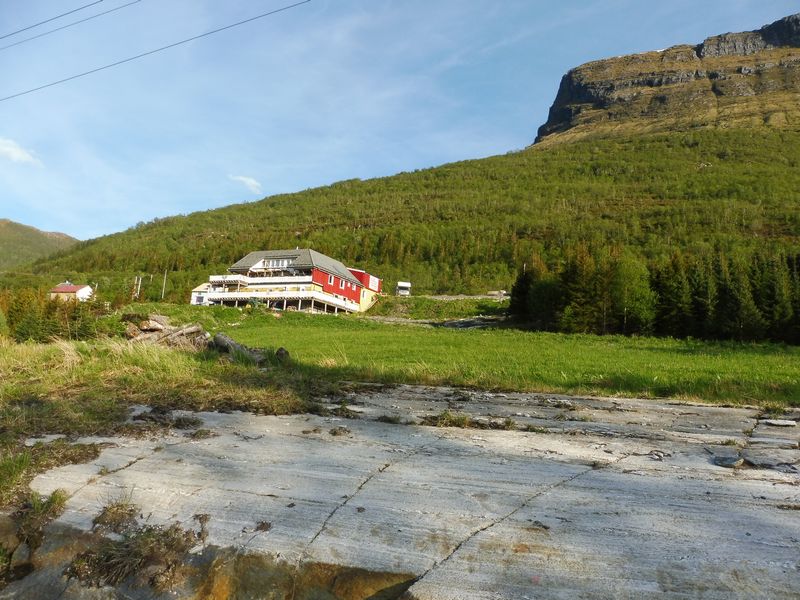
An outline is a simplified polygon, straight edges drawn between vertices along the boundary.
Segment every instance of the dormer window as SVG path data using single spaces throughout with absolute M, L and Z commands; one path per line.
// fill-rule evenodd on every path
M 267 264 L 269 269 L 282 269 L 288 267 L 289 263 L 289 259 L 270 259 Z

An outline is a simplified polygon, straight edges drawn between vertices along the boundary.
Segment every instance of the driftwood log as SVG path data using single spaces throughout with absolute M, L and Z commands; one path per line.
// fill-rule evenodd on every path
M 135 343 L 150 343 L 183 349 L 198 350 L 203 350 L 208 347 L 210 336 L 199 324 L 191 324 L 183 326 L 170 326 L 167 318 L 161 315 L 124 315 L 122 320 L 127 322 L 125 335 Z
M 211 345 L 218 350 L 233 355 L 243 356 L 257 365 L 266 362 L 267 358 L 261 351 L 253 349 L 238 343 L 228 336 L 222 333 L 217 333 L 213 338 Z
M 201 351 L 210 348 L 226 353 L 233 357 L 239 357 L 260 366 L 268 361 L 265 353 L 259 350 L 250 348 L 235 341 L 223 333 L 216 334 L 213 338 L 198 324 L 192 324 L 181 326 L 170 326 L 168 318 L 161 315 L 146 315 L 130 314 L 122 316 L 126 324 L 126 337 L 137 343 L 149 343 L 184 349 Z M 276 354 L 277 358 L 282 362 L 288 361 L 288 352 L 281 347 Z

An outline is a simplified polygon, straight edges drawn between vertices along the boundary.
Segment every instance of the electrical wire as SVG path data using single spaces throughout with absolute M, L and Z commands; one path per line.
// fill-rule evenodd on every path
M 105 70 L 160 52 L 230 29 L 260 19 L 309 3 L 312 0 L 302 0 L 302 1 L 277 9 L 216 29 L 146 52 L 106 65 L 78 74 L 21 92 L 0 98 L 0 102 L 6 101 L 80 78 Z
M 36 39 L 50 35 L 57 32 L 74 26 L 100 17 L 138 3 L 143 0 L 135 0 L 128 3 L 109 10 L 94 15 L 71 23 L 25 39 L 13 43 L 6 46 L 0 47 L 0 51 L 3 51 L 12 47 L 26 43 Z
M 0 39 L 4 39 L 12 36 L 58 19 L 93 6 L 102 2 L 104 0 L 96 0 L 96 1 L 77 8 L 53 17 L 37 23 L 9 33 L 0 36 Z

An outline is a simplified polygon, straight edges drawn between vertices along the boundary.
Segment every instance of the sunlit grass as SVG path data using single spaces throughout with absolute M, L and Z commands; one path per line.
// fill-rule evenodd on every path
M 709 343 L 692 340 L 556 334 L 507 330 L 467 330 L 431 329 L 366 322 L 358 319 L 288 314 L 279 319 L 254 317 L 228 332 L 240 342 L 250 345 L 285 346 L 297 364 L 333 378 L 433 384 L 448 384 L 491 389 L 674 398 L 743 404 L 778 402 L 800 405 L 800 349 L 774 344 Z

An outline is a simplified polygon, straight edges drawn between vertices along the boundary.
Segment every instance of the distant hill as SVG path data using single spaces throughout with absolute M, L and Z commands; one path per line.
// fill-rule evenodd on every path
M 714 127 L 796 129 L 800 123 L 800 14 L 795 14 L 754 31 L 713 36 L 698 45 L 680 45 L 663 50 L 594 61 L 571 70 L 563 78 L 547 122 L 539 130 L 537 142 L 562 141 L 597 135 L 626 135 Z
M 63 233 L 44 232 L 32 227 L 21 224 L 5 219 L 0 219 L 0 270 L 5 270 L 32 262 L 37 259 L 68 248 L 79 241 Z
M 755 32 L 717 36 L 699 45 L 587 64 L 566 75 L 547 122 L 540 131 L 540 142 L 523 151 L 365 181 L 355 180 L 210 211 L 157 220 L 117 234 L 79 243 L 59 256 L 37 262 L 34 269 L 40 276 L 97 282 L 102 292 L 129 297 L 134 275 L 144 274 L 143 298 L 160 299 L 163 272 L 168 270 L 167 299 L 186 302 L 189 290 L 253 250 L 309 247 L 385 278 L 389 290 L 396 280 L 411 280 L 415 292 L 452 293 L 509 289 L 520 269 L 539 261 L 556 265 L 579 245 L 624 252 L 652 265 L 666 261 L 676 251 L 692 255 L 735 254 L 745 263 L 754 250 L 797 255 L 800 251 L 800 22 L 796 15 Z

